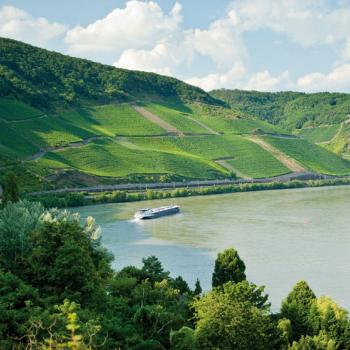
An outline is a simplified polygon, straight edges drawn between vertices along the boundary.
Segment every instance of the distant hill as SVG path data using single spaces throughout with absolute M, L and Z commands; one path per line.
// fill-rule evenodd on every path
M 21 191 L 28 192 L 42 189 L 124 183 L 205 180 L 238 177 L 248 179 L 272 177 L 297 172 L 309 172 L 336 175 L 350 174 L 350 162 L 334 153 L 347 154 L 345 116 L 347 95 L 326 94 L 313 96 L 314 102 L 306 95 L 298 93 L 267 94 L 252 92 L 238 92 L 220 91 L 209 94 L 198 88 L 172 78 L 150 73 L 125 70 L 55 53 L 12 40 L 0 38 L 0 181 L 6 173 L 13 171 L 19 176 Z M 303 127 L 311 124 L 311 120 L 318 127 L 295 130 L 298 122 Z M 330 121 L 332 125 L 324 125 Z
M 39 108 L 48 108 L 59 105 L 79 105 L 86 102 L 103 103 L 132 100 L 140 98 L 169 99 L 184 101 L 190 100 L 212 104 L 223 104 L 199 88 L 187 84 L 177 79 L 146 72 L 131 71 L 72 57 L 49 51 L 13 40 L 0 38 L 0 97 L 14 97 L 32 106 Z
M 235 109 L 255 116 L 270 123 L 289 129 L 299 129 L 307 127 L 314 127 L 322 125 L 339 124 L 350 118 L 350 94 L 338 93 L 317 93 L 309 94 L 297 92 L 278 92 L 274 93 L 253 91 L 229 90 L 222 89 L 211 91 L 210 94 L 214 97 L 222 100 Z

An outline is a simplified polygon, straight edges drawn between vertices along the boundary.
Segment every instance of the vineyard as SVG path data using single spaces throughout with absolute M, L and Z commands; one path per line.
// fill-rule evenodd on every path
M 1 99 L 5 102 L 1 111 L 12 111 L 13 120 L 0 120 L 0 151 L 4 164 L 8 157 L 14 157 L 19 160 L 28 160 L 26 164 L 36 173 L 41 172 L 44 177 L 60 170 L 72 170 L 87 174 L 118 179 L 144 179 L 148 176 L 167 176 L 192 180 L 210 179 L 230 177 L 233 173 L 237 176 L 248 178 L 259 178 L 272 177 L 289 173 L 289 169 L 268 150 L 249 140 L 249 135 L 257 134 L 286 155 L 297 160 L 308 170 L 328 174 L 350 174 L 350 162 L 304 139 L 321 140 L 329 139 L 337 130 L 334 126 L 305 129 L 299 134 L 304 138 L 272 137 L 287 133 L 284 130 L 262 121 L 235 114 L 230 110 L 220 107 L 210 108 L 196 104 L 162 103 L 142 103 L 143 108 L 151 112 L 157 117 L 153 120 L 146 118 L 130 104 L 125 103 L 54 110 L 47 115 L 24 104 Z M 178 136 L 171 135 L 161 127 L 159 120 L 163 120 L 181 132 Z
M 224 175 L 220 167 L 192 156 L 177 155 L 165 152 L 132 150 L 110 140 L 98 140 L 79 148 L 68 148 L 60 151 L 48 153 L 47 155 L 39 160 L 39 165 L 44 167 L 59 168 L 68 168 L 77 169 L 92 174 L 100 176 L 123 177 L 135 174 L 176 174 L 185 178 L 192 179 L 212 179 L 220 177 Z
M 42 113 L 36 109 L 20 101 L 12 99 L 0 98 L 0 120 L 11 121 L 16 121 L 26 119 L 34 118 L 40 116 Z
M 92 107 L 87 107 L 60 113 L 59 116 L 65 123 L 69 129 L 68 130 L 73 133 L 79 129 L 83 130 L 91 135 L 100 135 L 112 137 L 116 135 L 134 136 L 143 135 L 153 135 L 166 134 L 163 129 L 147 120 L 138 113 L 128 104 L 108 105 Z
M 257 178 L 281 175 L 290 171 L 268 152 L 263 149 L 254 143 L 241 136 L 235 135 L 222 136 L 210 135 L 211 136 L 189 137 L 167 137 L 150 139 L 148 138 L 136 138 L 130 139 L 131 142 L 140 147 L 153 150 L 160 150 L 176 154 L 191 155 L 210 160 L 224 159 L 236 169 L 247 177 L 253 177 Z
M 304 166 L 310 170 L 325 174 L 340 175 L 350 174 L 350 162 L 325 149 L 314 144 L 306 140 L 297 138 L 280 138 L 268 136 L 263 138 L 278 149 L 298 161 Z
M 174 107 L 165 106 L 165 105 L 156 104 L 152 103 L 146 105 L 146 109 L 158 116 L 167 122 L 175 127 L 180 131 L 186 134 L 194 134 L 209 133 L 206 129 L 202 127 L 195 122 L 188 118 L 187 119 L 187 114 L 190 114 L 192 118 L 191 113 L 186 113 L 182 111 L 185 109 L 173 109 Z M 177 105 L 175 108 L 179 108 Z
M 306 139 L 312 142 L 318 143 L 323 142 L 327 142 L 331 140 L 337 133 L 340 127 L 339 125 L 328 125 L 326 126 L 322 126 L 311 128 L 306 128 L 298 130 L 297 135 Z

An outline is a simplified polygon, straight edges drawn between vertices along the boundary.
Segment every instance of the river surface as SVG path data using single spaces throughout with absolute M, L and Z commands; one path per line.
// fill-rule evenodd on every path
M 182 275 L 192 287 L 198 276 L 205 291 L 210 288 L 213 265 L 217 252 L 233 246 L 237 249 L 247 268 L 246 272 L 249 280 L 259 285 L 265 285 L 274 309 L 278 309 L 282 300 L 289 292 L 297 281 L 305 279 L 317 295 L 328 295 L 350 311 L 350 186 L 335 187 L 269 191 L 218 195 L 118 204 L 110 204 L 86 207 L 75 209 L 84 217 L 92 215 L 103 230 L 103 244 L 115 255 L 114 268 L 119 269 L 127 265 L 141 266 L 142 257 L 153 255 L 157 256 L 172 276 Z M 181 207 L 181 214 L 147 221 L 133 221 L 133 213 L 141 207 L 154 207 L 178 203 Z

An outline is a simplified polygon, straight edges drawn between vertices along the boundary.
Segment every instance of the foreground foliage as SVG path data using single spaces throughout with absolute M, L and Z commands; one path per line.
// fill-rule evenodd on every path
M 164 270 L 160 261 L 154 256 L 143 259 L 142 267 L 127 266 L 116 272 L 112 270 L 110 264 L 112 257 L 100 244 L 100 229 L 91 217 L 82 222 L 77 215 L 65 211 L 45 210 L 41 204 L 20 201 L 14 204 L 10 202 L 0 212 L 0 348 L 5 350 L 20 349 L 43 350 L 51 349 L 80 350 L 105 349 L 227 349 L 250 350 L 254 349 L 299 350 L 317 350 L 350 349 L 350 324 L 348 313 L 328 297 L 317 298 L 306 282 L 299 282 L 284 301 L 278 314 L 271 313 L 268 298 L 263 288 L 246 280 L 244 263 L 233 248 L 218 254 L 213 275 L 213 290 L 203 293 L 198 279 L 194 292 L 181 277 L 172 278 L 169 272 Z

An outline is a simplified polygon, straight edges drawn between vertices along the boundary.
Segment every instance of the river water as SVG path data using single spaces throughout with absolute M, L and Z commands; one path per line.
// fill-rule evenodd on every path
M 127 265 L 141 266 L 141 258 L 155 254 L 172 276 L 182 275 L 193 288 L 196 277 L 200 279 L 203 289 L 210 289 L 213 266 L 217 252 L 233 246 L 237 249 L 247 268 L 246 272 L 249 280 L 259 285 L 265 285 L 274 309 L 278 309 L 282 300 L 289 292 L 295 283 L 302 279 L 306 280 L 317 295 L 328 295 L 350 311 L 350 186 L 333 187 L 269 191 L 161 200 L 120 204 L 110 204 L 85 207 L 76 209 L 84 217 L 90 215 L 94 217 L 103 229 L 103 244 L 115 255 L 114 268 L 119 269 Z M 178 203 L 181 207 L 181 214 L 148 221 L 133 221 L 133 213 L 141 207 L 154 207 Z

